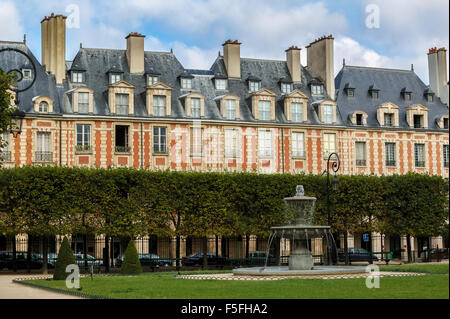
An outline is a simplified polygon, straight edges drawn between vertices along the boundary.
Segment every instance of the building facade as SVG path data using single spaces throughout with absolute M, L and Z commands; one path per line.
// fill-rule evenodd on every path
M 42 39 L 42 61 L 37 60 L 24 42 L 0 42 L 0 49 L 11 48 L 25 52 L 31 57 L 33 64 L 15 51 L 0 52 L 0 67 L 5 70 L 20 69 L 24 78 L 17 84 L 19 89 L 35 81 L 31 88 L 19 94 L 20 109 L 26 113 L 21 134 L 16 139 L 6 132 L 1 136 L 9 143 L 1 151 L 2 165 L 6 167 L 30 165 L 48 165 L 102 167 L 131 167 L 150 170 L 243 171 L 262 173 L 323 173 L 329 153 L 337 152 L 341 160 L 340 174 L 367 174 L 384 175 L 414 172 L 449 176 L 449 119 L 446 50 L 433 48 L 428 53 L 430 85 L 426 86 L 413 70 L 397 70 L 344 65 L 338 75 L 334 77 L 333 37 L 329 34 L 307 45 L 307 67 L 300 63 L 300 48 L 292 46 L 286 50 L 286 59 L 282 61 L 244 58 L 240 54 L 240 42 L 228 40 L 209 70 L 185 69 L 172 52 L 144 51 L 144 35 L 134 32 L 126 36 L 126 50 L 81 48 L 71 61 L 66 61 L 65 48 L 66 43 L 65 16 L 52 14 L 41 21 Z M 373 239 L 374 250 L 389 249 L 392 245 L 403 250 L 404 238 L 392 240 L 381 234 L 379 239 Z M 361 235 L 350 236 L 350 246 L 361 246 Z M 441 238 L 434 238 L 431 245 L 441 247 L 446 245 Z

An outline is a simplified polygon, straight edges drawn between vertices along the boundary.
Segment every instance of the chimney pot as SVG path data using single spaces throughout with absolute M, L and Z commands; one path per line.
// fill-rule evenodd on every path
M 51 13 L 51 17 L 54 17 L 54 13 Z

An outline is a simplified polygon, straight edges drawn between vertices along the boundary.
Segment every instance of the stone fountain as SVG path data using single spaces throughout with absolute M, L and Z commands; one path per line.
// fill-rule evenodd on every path
M 314 262 L 309 245 L 309 239 L 326 237 L 328 246 L 335 243 L 328 242 L 328 238 L 332 238 L 329 233 L 331 226 L 321 226 L 313 225 L 314 210 L 316 198 L 305 196 L 303 184 L 296 187 L 296 194 L 292 197 L 284 198 L 286 209 L 293 211 L 295 214 L 295 220 L 290 224 L 282 226 L 271 227 L 271 234 L 269 238 L 267 253 L 268 256 L 271 244 L 274 238 L 283 238 L 292 239 L 293 247 L 290 252 L 288 267 L 282 267 L 278 266 L 272 267 L 262 267 L 238 268 L 233 270 L 234 275 L 272 276 L 277 275 L 313 275 L 351 273 L 365 273 L 365 267 L 345 266 L 314 266 Z

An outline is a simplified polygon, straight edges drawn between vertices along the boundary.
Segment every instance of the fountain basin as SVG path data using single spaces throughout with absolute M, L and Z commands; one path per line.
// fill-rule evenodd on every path
M 274 266 L 270 267 L 259 267 L 241 268 L 233 269 L 233 275 L 240 276 L 304 276 L 327 275 L 352 274 L 359 274 L 366 273 L 366 267 L 362 266 L 314 266 L 314 269 L 308 270 L 291 270 L 286 266 Z
M 326 236 L 326 235 L 330 228 L 330 226 L 303 225 L 285 225 L 287 226 L 282 226 L 270 227 L 271 231 L 277 235 L 281 235 L 285 238 L 291 238 L 304 240 L 314 238 L 320 238 Z

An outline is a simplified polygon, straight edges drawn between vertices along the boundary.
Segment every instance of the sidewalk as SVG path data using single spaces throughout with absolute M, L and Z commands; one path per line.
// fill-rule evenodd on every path
M 77 297 L 64 294 L 55 293 L 41 289 L 28 287 L 23 285 L 11 282 L 13 279 L 27 277 L 32 277 L 29 275 L 19 275 L 0 275 L 0 299 L 82 299 Z

